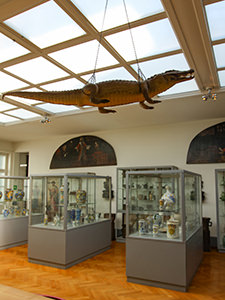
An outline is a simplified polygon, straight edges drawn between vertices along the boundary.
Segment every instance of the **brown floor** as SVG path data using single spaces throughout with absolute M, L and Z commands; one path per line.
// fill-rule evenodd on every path
M 209 300 L 213 299 L 220 300 L 225 300 L 225 253 L 219 253 L 215 250 L 208 252 L 204 252 L 204 256 L 203 261 L 187 293 L 178 292 L 170 290 L 151 287 L 127 282 L 125 270 L 125 244 L 113 241 L 111 249 L 95 257 L 70 268 L 66 270 L 62 270 L 30 263 L 27 261 L 27 245 L 21 246 L 0 251 L 0 260 L 1 264 L 0 271 L 0 284 L 37 294 L 42 294 L 60 297 L 66 300 L 129 300 L 133 299 L 140 300 L 173 300 L 177 299 L 194 300 Z M 6 299 L 1 296 L 1 285 L 0 288 L 0 299 Z M 14 299 L 9 297 L 7 300 Z M 33 299 L 31 298 L 22 298 L 25 299 Z M 19 296 L 18 299 L 23 299 Z

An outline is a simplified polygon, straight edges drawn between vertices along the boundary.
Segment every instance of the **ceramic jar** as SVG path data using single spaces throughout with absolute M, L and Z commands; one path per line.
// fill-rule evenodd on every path
M 77 190 L 76 193 L 76 202 L 79 203 L 85 203 L 86 201 L 86 191 L 84 190 Z
M 138 222 L 138 231 L 140 235 L 145 235 L 147 232 L 147 225 L 148 227 L 147 223 L 144 219 L 140 219 Z
M 7 201 L 11 201 L 13 198 L 14 191 L 11 189 L 9 188 L 5 190 L 5 200 Z
M 179 221 L 174 219 L 169 219 L 167 222 L 167 238 L 171 239 L 175 239 L 179 237 Z
M 153 236 L 158 236 L 159 232 L 159 224 L 155 223 L 154 225 L 153 223 Z

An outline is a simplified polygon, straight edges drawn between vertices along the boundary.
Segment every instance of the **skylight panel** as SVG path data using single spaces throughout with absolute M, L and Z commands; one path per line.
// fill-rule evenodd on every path
M 0 71 L 0 92 L 2 93 L 7 91 L 24 87 L 25 87 L 28 85 L 23 82 L 19 80 Z
M 36 117 L 40 117 L 40 115 L 30 111 L 23 109 L 15 109 L 17 110 L 13 110 L 6 113 L 8 114 L 22 119 L 28 119 Z
M 208 5 L 205 6 L 207 16 L 211 38 L 213 41 L 216 40 L 225 38 L 225 1 L 218 1 L 218 2 Z
M 179 83 L 160 94 L 158 95 L 160 96 L 171 95 L 183 93 L 187 92 L 198 91 L 199 89 L 197 85 L 195 80 L 193 78 L 192 80 L 184 82 Z
M 25 79 L 30 82 L 35 83 L 39 83 L 47 81 L 68 75 L 69 74 L 65 72 L 56 66 L 45 59 L 41 57 L 37 57 L 39 58 L 32 59 L 12 66 L 5 68 L 5 69 L 14 74 L 15 74 L 20 77 Z
M 1 49 L 0 62 L 3 62 L 11 59 L 28 53 L 29 51 L 25 48 L 21 46 L 14 41 L 7 37 L 1 33 L 0 34 L 0 41 Z
M 43 103 L 45 104 L 36 105 L 36 107 L 38 107 L 46 111 L 53 113 L 60 113 L 69 111 L 78 110 L 80 109 L 72 105 L 71 106 L 69 105 L 52 104 L 50 103 Z
M 77 80 L 73 78 L 72 79 L 62 80 L 64 81 L 59 81 L 54 83 L 43 85 L 41 87 L 49 91 L 54 91 L 71 90 L 81 88 L 85 85 L 84 84 L 78 80 Z
M 0 124 L 3 123 L 7 123 L 17 121 L 19 120 L 16 118 L 14 118 L 10 116 L 0 113 Z
M 133 0 L 126 0 L 126 6 L 128 17 L 130 22 L 159 12 L 163 11 L 163 7 L 160 0 L 139 0 L 141 1 Z M 72 1 L 98 30 L 102 30 L 102 25 L 104 13 L 105 5 L 106 1 L 104 0 L 93 1 L 87 0 L 72 0 Z M 127 23 L 127 19 L 125 10 L 124 5 L 122 0 L 114 0 L 108 2 L 104 24 L 103 29 L 104 30 L 121 25 Z
M 139 63 L 140 67 L 146 78 L 150 77 L 154 75 L 162 73 L 166 71 L 175 69 L 178 70 L 189 70 L 190 68 L 183 54 L 175 54 L 177 55 L 172 55 L 156 59 L 150 60 L 145 62 Z M 137 65 L 135 64 L 131 66 L 137 71 Z
M 224 43 L 222 44 L 221 44 L 213 46 L 214 53 L 215 55 L 216 63 L 218 68 L 223 67 L 225 67 L 225 61 L 224 57 L 225 51 L 225 43 Z
M 0 101 L 0 112 L 1 112 L 11 109 L 15 108 L 16 106 L 10 104 L 2 101 Z
M 63 41 L 71 39 L 84 34 L 84 32 L 63 10 L 53 1 L 49 1 L 45 3 L 36 7 L 11 18 L 5 21 L 6 24 L 15 30 L 35 44 L 41 48 L 43 48 Z
M 41 101 L 30 99 L 19 97 L 11 96 L 7 96 L 7 97 L 16 101 L 20 103 L 26 104 L 27 105 L 31 105 L 29 106 L 40 103 Z
M 67 48 L 63 50 L 57 51 L 48 55 L 74 72 L 77 73 L 88 71 L 94 69 L 98 46 L 98 42 L 95 40 L 75 46 Z M 105 48 L 101 46 L 99 52 L 97 68 L 109 66 L 118 63 L 118 62 Z
M 180 47 L 175 35 L 170 24 L 168 19 L 164 19 L 159 21 L 151 23 L 147 25 L 140 26 L 132 29 L 132 34 L 138 58 L 144 57 L 161 53 L 173 50 L 179 49 Z M 135 55 L 129 29 L 125 31 L 108 36 L 106 38 L 119 53 L 127 60 L 131 60 L 135 59 Z
M 188 65 L 186 60 L 183 54 L 176 54 L 178 55 L 173 55 L 157 59 L 152 60 L 145 62 L 139 64 L 141 69 L 144 74 L 146 78 L 150 77 L 154 75 L 162 73 L 166 71 L 175 69 L 180 71 L 189 70 L 190 68 Z M 180 83 L 169 89 L 163 93 L 160 94 L 160 96 L 185 92 L 194 91 L 198 90 L 198 86 L 193 78 L 192 80 L 185 82 Z M 136 70 L 137 68 L 137 64 L 131 66 Z
M 221 71 L 218 71 L 219 80 L 220 82 L 220 84 L 223 88 L 225 85 L 225 70 Z
M 113 69 L 104 71 L 98 72 L 94 75 L 96 75 L 96 80 L 97 82 L 104 81 L 119 79 L 126 80 L 134 80 L 134 77 L 124 68 L 117 68 Z M 87 81 L 89 80 L 92 74 L 88 74 L 90 75 L 81 76 Z

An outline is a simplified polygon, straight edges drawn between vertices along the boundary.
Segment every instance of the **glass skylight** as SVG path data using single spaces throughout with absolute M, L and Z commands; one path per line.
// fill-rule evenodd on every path
M 216 40 L 225 38 L 225 1 L 219 1 L 219 2 L 208 5 L 205 7 L 210 31 L 211 37 L 213 41 Z
M 31 99 L 24 98 L 12 96 L 6 96 L 9 97 L 11 99 L 12 99 L 20 103 L 26 104 L 27 105 L 31 105 L 29 106 L 40 103 L 42 101 L 39 101 Z
M 57 61 L 71 70 L 76 73 L 78 73 L 94 69 L 95 62 L 97 54 L 98 43 L 95 39 L 94 41 L 88 42 L 62 50 L 49 54 L 49 56 L 53 58 Z M 118 63 L 118 62 L 105 48 L 101 46 L 99 51 L 98 68 L 112 65 Z
M 40 115 L 24 109 L 15 109 L 17 110 L 8 111 L 7 114 L 23 119 L 28 119 L 36 117 L 40 117 Z
M 69 79 L 53 83 L 45 85 L 42 85 L 41 87 L 49 91 L 60 91 L 71 90 L 81 88 L 85 85 L 83 83 L 73 78 L 74 79 Z
M 160 0 L 127 0 L 125 1 L 128 17 L 130 22 L 147 16 L 163 11 L 163 7 Z M 106 2 L 105 0 L 99 0 L 94 2 L 94 5 L 90 5 L 90 0 L 71 0 L 83 13 L 93 24 L 99 31 L 102 30 L 102 26 L 105 6 Z M 108 2 L 103 30 L 118 26 L 122 24 L 127 24 L 127 18 L 123 2 L 122 0 L 114 0 Z
M 24 87 L 25 87 L 28 85 L 23 82 L 2 72 L 0 70 L 0 92 L 2 93 L 7 91 Z
M 35 83 L 39 83 L 54 79 L 68 75 L 68 73 L 64 72 L 64 71 L 48 61 L 42 57 L 39 57 L 34 59 L 23 62 L 10 67 L 6 68 L 5 69 L 12 73 L 25 79 L 30 82 Z
M 53 1 L 49 1 L 45 3 L 9 19 L 4 22 L 15 30 L 38 46 L 42 48 L 82 35 L 84 32 L 64 11 L 60 9 L 58 5 Z
M 147 25 L 140 26 L 132 29 L 132 34 L 134 41 L 137 54 L 138 58 L 143 57 L 161 53 L 180 48 L 179 44 L 167 18 L 156 22 L 151 23 Z M 129 30 L 128 30 L 108 36 L 106 38 L 121 55 L 127 60 L 131 60 L 135 59 L 135 55 Z
M 225 86 L 225 70 L 223 71 L 219 71 L 218 73 L 220 84 L 221 86 Z
M 175 69 L 178 70 L 189 70 L 190 68 L 188 65 L 186 60 L 183 54 L 176 54 L 178 55 L 173 55 L 156 59 L 145 62 L 139 64 L 141 69 L 144 74 L 146 78 L 148 78 L 156 74 L 162 73 L 166 71 Z M 131 66 L 137 71 L 137 65 L 135 64 Z
M 1 101 L 0 104 L 0 110 L 1 112 L 4 111 L 15 108 L 17 106 L 14 106 L 8 103 Z
M 206 74 L 204 66 L 204 49 L 198 47 L 195 32 L 187 32 L 189 27 L 181 21 L 178 28 L 177 23 L 187 11 L 181 11 L 175 2 L 166 12 L 160 0 L 109 0 L 103 27 L 102 26 L 105 5 L 107 0 L 49 0 L 37 1 L 31 0 L 27 6 L 22 3 L 15 8 L 9 5 L 9 11 L 5 16 L 0 2 L 2 26 L 0 26 L 0 94 L 11 90 L 42 91 L 58 91 L 79 89 L 84 87 L 84 81 L 89 81 L 96 66 L 96 82 L 111 80 L 135 80 L 135 74 L 129 73 L 128 70 L 137 72 L 136 53 L 141 70 L 146 78 L 172 69 L 183 70 L 191 69 L 187 62 L 196 66 L 201 55 L 201 60 L 197 69 L 198 73 L 195 79 L 176 85 L 159 96 L 164 96 L 191 91 L 202 90 L 210 84 L 214 85 L 219 76 L 220 85 L 225 87 L 225 0 L 204 1 L 202 6 L 205 10 L 209 28 L 196 28 L 198 35 L 203 34 L 204 41 L 208 41 L 208 36 L 204 36 L 209 30 L 212 41 L 205 47 L 210 51 L 211 46 L 215 58 L 216 66 L 210 65 L 210 70 Z M 75 113 L 83 111 L 75 106 L 52 104 L 37 100 L 8 96 L 9 103 L 0 100 L 0 123 L 21 122 L 45 114 Z M 189 1 L 187 15 L 191 21 L 192 16 L 198 22 L 198 15 L 194 14 L 194 1 Z M 95 29 L 104 31 L 102 39 L 108 43 L 108 47 L 99 45 L 99 36 Z M 124 2 L 125 2 L 129 20 L 132 25 L 131 32 L 128 28 L 128 22 Z M 183 50 L 179 44 L 178 40 L 187 42 Z M 188 35 L 192 36 L 196 43 L 192 45 Z M 97 65 L 95 66 L 98 48 L 99 47 Z M 30 112 L 32 106 L 37 113 Z M 177 14 L 175 21 L 173 7 Z M 25 105 L 29 114 L 25 115 Z M 175 55 L 169 55 L 173 53 L 180 53 Z M 212 3 L 205 6 L 204 3 Z M 26 10 L 26 6 L 31 8 Z M 133 36 L 134 46 L 132 42 Z
M 18 121 L 18 119 L 14 118 L 4 114 L 0 113 L 0 123 L 8 123 Z
M 72 105 L 71 106 L 69 105 L 52 104 L 50 103 L 45 103 L 43 104 L 38 105 L 35 107 L 38 107 L 46 111 L 53 113 L 60 113 L 70 111 L 76 110 L 80 109 Z
M 221 44 L 213 46 L 216 62 L 218 68 L 223 67 L 225 67 L 225 61 L 224 57 L 225 53 L 225 43 L 223 44 Z
M 119 79 L 126 80 L 134 80 L 134 78 L 126 69 L 122 68 L 117 68 L 113 69 L 95 73 L 96 74 L 96 82 L 100 82 L 103 81 Z M 81 76 L 87 81 L 89 81 L 89 80 L 92 75 L 93 74 L 88 74 L 90 75 Z
M 21 46 L 14 41 L 4 35 L 0 33 L 0 41 L 1 49 L 0 62 L 6 61 L 13 58 L 18 57 L 22 55 L 27 54 L 29 51 L 25 48 Z

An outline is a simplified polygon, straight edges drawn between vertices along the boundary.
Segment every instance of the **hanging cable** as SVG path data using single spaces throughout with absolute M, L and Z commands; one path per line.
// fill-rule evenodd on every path
M 125 5 L 125 0 L 123 0 L 124 7 L 126 15 L 127 21 L 128 26 L 131 38 L 133 48 L 135 56 L 137 66 L 138 74 L 138 81 L 139 83 L 144 80 L 146 80 L 146 79 L 140 67 L 138 59 L 136 50 L 134 41 L 133 37 L 130 23 L 127 10 L 126 3 Z
M 103 19 L 101 27 L 100 35 L 98 45 L 96 57 L 93 73 L 89 80 L 87 81 L 90 83 L 96 83 L 96 76 L 95 76 L 97 65 L 99 53 L 101 44 L 103 28 L 104 26 L 106 14 L 108 4 L 108 0 L 106 0 L 104 11 Z

